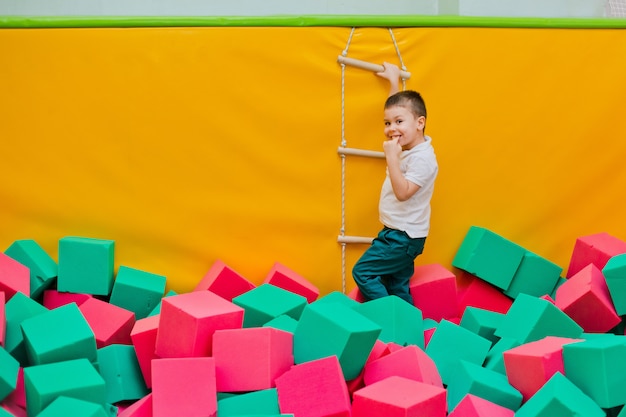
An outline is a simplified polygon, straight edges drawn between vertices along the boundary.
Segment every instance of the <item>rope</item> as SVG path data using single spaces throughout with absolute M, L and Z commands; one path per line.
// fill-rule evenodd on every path
M 341 221 L 340 236 L 345 238 L 345 193 L 346 153 L 340 153 L 341 161 Z M 347 148 L 347 141 L 345 135 L 345 64 L 341 62 L 341 147 Z M 342 251 L 341 256 L 342 292 L 346 294 L 346 242 L 341 242 L 341 247 Z M 405 66 L 397 43 L 395 37 L 391 28 L 388 28 L 389 32 L 400 63 L 400 67 L 403 71 L 407 70 Z M 348 51 L 356 28 L 352 26 L 347 42 L 346 46 L 342 52 L 342 57 L 347 57 Z M 406 79 L 402 78 L 403 91 L 406 89 Z

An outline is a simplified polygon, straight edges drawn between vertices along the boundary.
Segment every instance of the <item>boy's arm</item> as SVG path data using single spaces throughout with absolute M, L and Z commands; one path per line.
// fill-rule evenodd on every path
M 388 80 L 390 84 L 390 88 L 389 95 L 390 96 L 400 91 L 399 87 L 400 71 L 399 67 L 397 65 L 385 62 L 383 64 L 384 69 L 382 72 L 378 72 L 375 74 Z
M 389 176 L 394 194 L 399 201 L 406 201 L 416 193 L 421 187 L 405 178 L 400 169 L 400 156 L 402 152 L 402 148 L 397 139 L 388 140 L 383 143 L 383 146 L 388 168 Z

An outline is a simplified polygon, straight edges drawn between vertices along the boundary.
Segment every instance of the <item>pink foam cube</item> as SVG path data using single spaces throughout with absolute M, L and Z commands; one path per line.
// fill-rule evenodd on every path
M 276 262 L 271 269 L 265 278 L 264 283 L 268 283 L 283 289 L 302 296 L 306 298 L 308 303 L 315 301 L 319 296 L 319 289 L 305 278 L 287 267 L 277 262 Z
M 294 364 L 293 349 L 293 334 L 285 331 L 269 327 L 216 330 L 213 336 L 213 358 L 215 359 L 217 386 L 217 392 L 236 392 L 262 390 L 275 387 L 275 379 L 291 368 Z
M 241 328 L 243 324 L 244 309 L 209 291 L 195 291 L 163 298 L 160 315 L 160 319 L 155 348 L 156 355 L 162 358 L 192 357 L 211 356 L 212 351 L 212 338 L 215 330 Z
M 170 358 L 156 359 L 152 361 L 152 397 L 153 417 L 171 417 L 175 416 L 196 417 L 215 417 L 217 413 L 217 398 L 215 368 L 214 358 L 208 357 L 200 357 L 198 358 Z
M 444 387 L 438 370 L 433 360 L 421 349 L 417 346 L 413 345 L 409 345 L 378 359 L 365 364 L 364 369 L 364 384 L 368 386 L 391 376 L 398 376 L 440 387 Z
M 389 346 L 388 348 L 387 343 L 383 342 L 379 339 L 377 339 L 366 361 L 366 365 L 371 362 L 376 360 L 390 353 Z M 357 390 L 365 386 L 364 377 L 365 367 L 361 371 L 357 377 L 347 382 L 347 384 L 350 395 Z
M 0 346 L 5 346 L 6 330 L 6 322 L 5 311 L 6 297 L 4 292 L 0 290 Z
M 503 352 L 504 365 L 509 383 L 521 393 L 523 397 L 523 401 L 526 401 L 534 395 L 555 373 L 559 372 L 565 374 L 564 370 L 562 350 L 563 345 L 579 341 L 582 339 L 575 339 L 551 336 L 548 336 L 539 340 L 521 345 Z
M 595 264 L 589 264 L 565 281 L 556 291 L 555 305 L 570 317 L 588 333 L 602 333 L 607 332 L 620 323 L 621 319 L 616 312 L 602 271 Z
M 95 335 L 96 343 L 98 349 L 112 344 L 119 344 L 132 345 L 130 334 L 135 322 L 135 317 L 133 312 L 106 302 L 92 296 L 77 307 L 79 308 Z
M 569 278 L 578 272 L 589 264 L 594 264 L 597 268 L 602 269 L 606 264 L 610 258 L 616 255 L 626 253 L 626 242 L 605 232 L 580 237 L 576 240 L 566 275 Z
M 513 410 L 507 408 L 489 401 L 480 397 L 471 394 L 467 394 L 448 415 L 448 417 L 514 417 L 515 413 Z
M 276 386 L 280 411 L 284 414 L 293 414 L 299 417 L 351 417 L 350 397 L 339 361 L 335 355 L 311 361 L 296 365 L 276 379 Z
M 160 317 L 159 315 L 154 315 L 136 321 L 130 335 L 131 339 L 142 374 L 147 387 L 150 388 L 152 384 L 151 371 L 151 360 L 159 358 L 155 352 L 156 340 Z
M 216 260 L 209 270 L 195 288 L 194 291 L 208 290 L 220 296 L 229 301 L 238 296 L 256 287 L 255 285 L 220 260 Z
M 440 264 L 416 265 L 414 273 L 410 281 L 410 290 L 415 306 L 421 310 L 424 318 L 429 318 L 438 321 L 459 316 L 459 310 L 457 298 L 457 291 L 456 276 Z
M 6 301 L 10 300 L 16 292 L 20 292 L 29 297 L 30 297 L 30 269 L 24 265 L 5 254 L 0 251 L 0 291 L 4 291 L 5 295 Z
M 513 303 L 512 299 L 503 294 L 501 290 L 489 283 L 464 271 L 459 274 L 465 282 L 464 285 L 460 286 L 458 295 L 459 311 L 462 312 L 469 306 L 476 307 L 499 313 L 505 314 Z
M 366 302 L 365 298 L 363 296 L 360 291 L 358 287 L 354 287 L 347 295 L 348 297 L 360 303 Z
M 443 388 L 398 376 L 392 376 L 354 392 L 353 398 L 352 417 L 420 417 L 424 416 L 435 417 L 445 417 L 447 408 L 446 395 L 446 390 Z
M 21 408 L 26 409 L 26 395 L 24 381 L 24 376 L 23 369 L 21 366 L 18 371 L 17 381 L 16 384 L 16 388 L 5 398 L 4 403 L 10 403 L 16 406 Z
M 80 306 L 83 302 L 92 297 L 93 296 L 89 294 L 85 294 L 66 292 L 60 292 L 54 289 L 48 289 L 43 292 L 43 298 L 42 303 L 46 308 L 50 310 L 73 302 Z
M 136 401 L 122 411 L 118 413 L 118 417 L 153 417 L 152 394 L 151 392 L 142 398 Z

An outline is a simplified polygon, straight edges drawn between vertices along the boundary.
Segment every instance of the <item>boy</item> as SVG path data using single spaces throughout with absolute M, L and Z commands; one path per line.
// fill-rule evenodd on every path
M 387 164 L 386 177 L 382 187 L 379 204 L 379 218 L 384 227 L 355 265 L 352 272 L 354 280 L 365 300 L 371 300 L 390 295 L 396 295 L 413 305 L 413 299 L 410 293 L 409 282 L 414 272 L 414 262 L 416 257 L 422 253 L 430 225 L 430 203 L 438 170 L 438 165 L 430 137 L 425 135 L 426 111 L 424 102 L 420 94 L 411 90 L 399 92 L 399 67 L 385 62 L 383 71 L 376 74 L 390 82 L 390 94 L 384 106 L 384 132 L 386 140 L 382 143 Z

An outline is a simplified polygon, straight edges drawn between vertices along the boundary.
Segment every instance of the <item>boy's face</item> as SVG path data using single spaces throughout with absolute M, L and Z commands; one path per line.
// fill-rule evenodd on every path
M 388 140 L 397 140 L 400 146 L 405 150 L 410 149 L 415 146 L 424 141 L 423 131 L 425 123 L 425 116 L 416 117 L 408 108 L 401 106 L 394 106 L 384 109 L 384 134 Z

